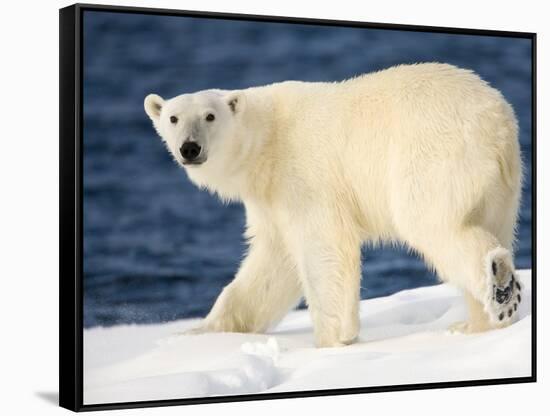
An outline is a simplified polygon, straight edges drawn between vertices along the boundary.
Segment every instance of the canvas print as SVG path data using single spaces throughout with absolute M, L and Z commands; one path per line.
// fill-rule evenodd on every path
M 532 39 L 519 37 L 246 19 L 85 10 L 82 19 L 83 341 L 83 405 L 306 392 L 522 378 L 532 376 L 532 100 Z

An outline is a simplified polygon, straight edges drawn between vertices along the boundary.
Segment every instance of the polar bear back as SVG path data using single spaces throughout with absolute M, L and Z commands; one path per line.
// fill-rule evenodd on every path
M 521 172 L 516 118 L 511 107 L 499 92 L 470 71 L 443 64 L 420 64 L 399 66 L 336 83 L 312 83 L 291 81 L 249 90 L 250 95 L 270 95 L 269 117 L 273 124 L 273 147 L 266 155 L 274 186 L 292 201 L 293 195 L 299 195 L 299 205 L 318 204 L 320 200 L 330 204 L 337 197 L 348 199 L 342 206 L 356 208 L 365 228 L 381 235 L 390 232 L 400 211 L 407 211 L 410 216 L 445 215 L 460 222 L 481 204 L 489 193 L 504 189 L 514 195 L 519 192 Z

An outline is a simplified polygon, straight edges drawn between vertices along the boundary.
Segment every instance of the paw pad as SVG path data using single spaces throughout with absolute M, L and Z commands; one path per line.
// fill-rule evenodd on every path
M 521 285 L 515 275 L 510 254 L 507 250 L 500 248 L 494 250 L 487 255 L 488 260 L 486 276 L 487 278 L 487 295 L 485 303 L 485 310 L 488 314 L 492 322 L 502 325 L 511 323 L 515 319 L 518 306 L 521 301 Z
M 506 304 L 510 302 L 514 288 L 514 278 L 512 275 L 509 285 L 503 288 L 500 287 L 493 283 L 493 300 L 500 304 Z

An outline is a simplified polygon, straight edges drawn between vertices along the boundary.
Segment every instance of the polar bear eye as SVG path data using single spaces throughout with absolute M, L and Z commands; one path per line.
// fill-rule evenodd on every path
M 206 121 L 211 122 L 215 120 L 215 118 L 214 114 L 210 113 L 205 117 Z
M 176 124 L 178 122 L 178 118 L 176 116 L 172 116 L 170 117 L 170 121 L 172 124 Z

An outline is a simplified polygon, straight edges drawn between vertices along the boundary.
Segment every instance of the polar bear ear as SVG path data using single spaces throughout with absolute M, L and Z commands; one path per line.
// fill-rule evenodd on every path
M 150 118 L 154 122 L 158 122 L 162 108 L 164 104 L 164 99 L 158 95 L 154 94 L 149 94 L 144 101 L 144 105 L 145 111 Z
M 232 92 L 227 95 L 225 99 L 229 107 L 233 114 L 237 114 L 242 113 L 245 107 L 246 102 L 246 98 L 244 93 L 240 91 L 235 91 L 237 92 Z

